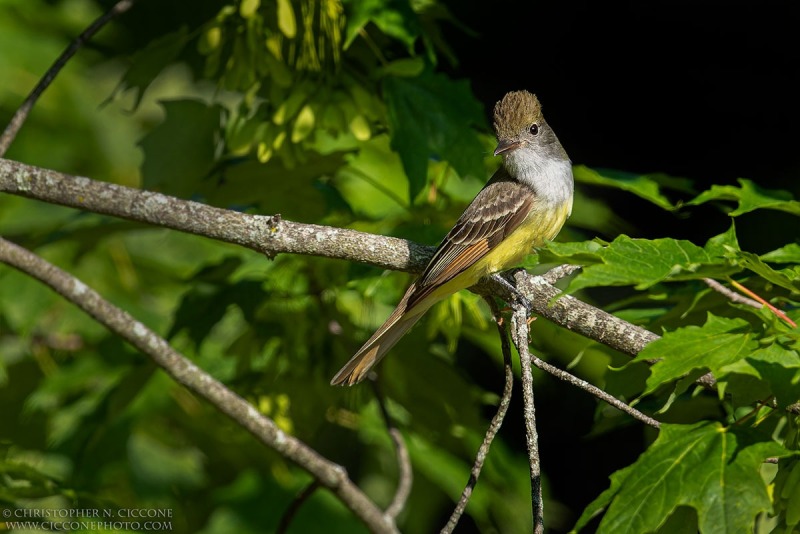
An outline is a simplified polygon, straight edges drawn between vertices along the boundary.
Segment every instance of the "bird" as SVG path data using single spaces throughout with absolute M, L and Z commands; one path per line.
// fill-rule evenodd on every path
M 476 284 L 481 278 L 518 266 L 524 257 L 549 240 L 554 239 L 572 212 L 574 185 L 571 161 L 552 129 L 544 119 L 538 97 L 525 90 L 508 92 L 496 104 L 493 111 L 493 124 L 498 143 L 493 155 L 502 155 L 503 163 L 472 201 L 439 245 L 423 272 L 409 287 L 398 305 L 386 320 L 331 380 L 331 385 L 353 385 L 359 383 L 417 321 L 436 303 L 456 292 Z

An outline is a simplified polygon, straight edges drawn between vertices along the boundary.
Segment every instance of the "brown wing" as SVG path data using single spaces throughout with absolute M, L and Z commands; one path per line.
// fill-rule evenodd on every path
M 531 210 L 535 196 L 531 189 L 510 178 L 502 167 L 474 199 L 439 246 L 425 270 L 416 283 L 416 290 L 409 298 L 409 307 L 420 301 L 438 287 L 452 279 L 484 256 L 519 226 Z

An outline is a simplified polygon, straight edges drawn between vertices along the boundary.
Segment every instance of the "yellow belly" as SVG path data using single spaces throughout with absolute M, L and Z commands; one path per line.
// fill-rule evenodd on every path
M 485 276 L 518 266 L 526 255 L 530 254 L 534 248 L 555 237 L 561 229 L 571 210 L 571 201 L 556 209 L 534 210 L 516 230 L 472 266 L 435 290 L 422 306 L 418 306 L 420 313 L 424 313 L 430 306 L 455 292 L 473 285 Z

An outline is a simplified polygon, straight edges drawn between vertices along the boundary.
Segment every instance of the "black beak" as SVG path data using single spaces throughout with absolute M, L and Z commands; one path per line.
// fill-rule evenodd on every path
M 498 144 L 494 152 L 495 156 L 514 150 L 520 147 L 522 143 L 518 140 L 501 139 Z

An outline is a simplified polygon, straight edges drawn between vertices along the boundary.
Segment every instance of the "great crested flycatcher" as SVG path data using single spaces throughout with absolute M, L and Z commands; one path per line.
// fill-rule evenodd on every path
M 517 266 L 534 248 L 555 237 L 571 213 L 574 189 L 571 162 L 556 136 L 544 119 L 536 96 L 526 91 L 515 91 L 505 95 L 494 107 L 494 128 L 499 142 L 493 155 L 503 155 L 503 164 L 470 204 L 440 244 L 421 276 L 411 285 L 398 305 L 385 322 L 331 380 L 332 385 L 353 385 L 363 380 L 368 373 L 433 304 L 460 290 L 471 286 L 484 276 Z

